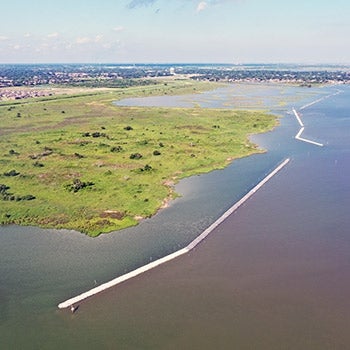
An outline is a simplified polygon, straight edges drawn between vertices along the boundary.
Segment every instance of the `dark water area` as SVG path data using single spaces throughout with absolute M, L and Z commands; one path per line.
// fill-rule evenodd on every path
M 349 180 L 350 166 L 350 86 L 320 88 L 284 106 L 273 104 L 272 109 L 283 115 L 280 127 L 267 134 L 254 136 L 253 140 L 269 151 L 264 154 L 251 156 L 234 162 L 226 169 L 182 180 L 175 190 L 183 195 L 154 217 L 133 228 L 92 239 L 78 233 L 16 226 L 0 227 L 0 349 L 179 349 L 325 349 L 345 349 L 350 347 L 348 327 L 350 323 L 350 239 L 349 232 L 350 184 Z M 82 303 L 75 314 L 57 309 L 56 305 L 66 299 L 185 246 L 287 156 L 292 161 L 192 252 L 145 274 Z M 294 140 L 299 127 L 293 115 L 288 113 L 293 105 L 297 109 L 319 98 L 334 94 L 339 89 L 343 91 L 299 111 L 305 125 L 304 137 L 324 143 L 324 148 Z M 296 87 L 296 94 L 302 94 Z

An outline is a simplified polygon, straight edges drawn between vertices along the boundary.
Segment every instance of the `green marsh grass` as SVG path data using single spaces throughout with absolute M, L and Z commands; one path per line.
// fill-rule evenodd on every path
M 0 110 L 1 127 L 0 132 L 0 183 L 10 187 L 8 191 L 17 196 L 34 195 L 34 200 L 9 201 L 0 199 L 0 224 L 34 225 L 43 227 L 73 229 L 93 236 L 135 225 L 141 219 L 154 215 L 165 202 L 175 197 L 172 185 L 182 178 L 224 167 L 235 158 L 243 157 L 261 151 L 247 139 L 250 134 L 264 132 L 273 128 L 277 122 L 276 117 L 263 112 L 192 108 L 161 108 L 117 107 L 111 102 L 126 97 L 169 94 L 192 93 L 214 85 L 183 81 L 154 85 L 101 91 L 82 95 L 61 96 L 37 100 L 27 100 L 22 103 L 2 103 Z M 76 192 L 69 190 L 70 186 L 77 181 L 94 184 L 80 189 Z M 20 173 L 16 176 L 5 176 L 11 169 Z M 131 159 L 131 154 L 143 155 L 140 159 Z

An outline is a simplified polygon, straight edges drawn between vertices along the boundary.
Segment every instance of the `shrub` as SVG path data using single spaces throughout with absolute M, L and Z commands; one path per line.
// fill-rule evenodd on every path
M 119 145 L 117 146 L 115 146 L 111 148 L 111 152 L 120 152 L 124 149 Z
M 99 131 L 95 132 L 91 132 L 93 133 L 87 132 L 82 133 L 82 136 L 85 137 L 92 137 L 94 138 L 105 137 L 109 138 L 108 137 L 105 133 L 98 132 Z
M 131 126 L 128 126 L 124 127 L 124 130 L 131 131 L 129 130 L 133 130 L 133 128 Z
M 157 150 L 154 150 L 153 153 L 154 156 L 158 156 L 162 154 Z
M 7 192 L 10 188 L 9 186 L 2 184 L 0 184 L 0 193 L 2 200 L 7 201 L 27 201 L 34 200 L 36 197 L 30 194 L 23 196 L 16 196 L 12 193 Z
M 142 157 L 143 156 L 139 153 L 134 153 L 130 155 L 130 159 L 141 159 Z
M 51 155 L 53 152 L 53 150 L 47 147 L 45 147 L 45 149 L 40 155 L 43 157 Z
M 28 200 L 26 201 L 34 200 L 36 197 L 30 194 L 28 195 L 26 195 L 21 198 L 24 200 Z
M 75 193 L 85 188 L 93 186 L 95 184 L 92 182 L 84 182 L 79 179 L 74 179 L 72 184 L 70 184 L 66 185 L 66 188 L 70 191 Z
M 23 196 L 16 196 L 15 199 L 17 201 L 30 201 L 36 199 L 36 197 L 30 194 Z
M 4 194 L 8 192 L 6 191 L 11 188 L 10 187 L 4 184 L 0 184 L 0 194 Z
M 16 198 L 13 194 L 9 193 L 5 193 L 4 195 L 3 193 L 3 200 L 6 201 L 15 201 L 16 199 Z
M 20 174 L 20 173 L 13 169 L 14 170 L 8 171 L 10 172 L 6 172 L 5 171 L 4 176 L 12 177 L 10 176 L 16 176 Z
M 79 159 L 80 159 L 84 158 L 84 156 L 76 152 L 75 151 L 74 156 Z
M 142 168 L 140 168 L 140 170 L 141 172 L 146 171 L 151 171 L 152 170 L 152 166 L 151 166 L 147 164 Z
M 92 137 L 96 138 L 100 137 L 104 137 L 107 135 L 105 133 L 95 132 L 94 132 L 90 135 L 92 135 Z

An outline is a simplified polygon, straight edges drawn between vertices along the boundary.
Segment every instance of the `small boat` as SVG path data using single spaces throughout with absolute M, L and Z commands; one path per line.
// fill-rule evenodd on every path
M 72 304 L 70 307 L 71 312 L 74 313 L 77 309 L 79 307 L 76 307 Z

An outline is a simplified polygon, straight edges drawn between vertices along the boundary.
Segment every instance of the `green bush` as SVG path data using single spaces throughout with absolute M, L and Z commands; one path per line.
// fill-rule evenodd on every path
M 142 155 L 139 153 L 134 153 L 132 154 L 131 154 L 129 158 L 132 159 L 137 159 L 135 160 L 140 159 L 142 158 Z
M 115 146 L 111 148 L 111 152 L 120 152 L 124 149 L 119 145 L 117 146 Z
M 66 185 L 66 188 L 70 191 L 75 193 L 85 188 L 94 186 L 94 183 L 92 182 L 84 182 L 79 179 L 74 179 L 72 184 L 70 184 Z
M 8 171 L 10 172 L 6 172 L 5 171 L 4 176 L 11 177 L 18 176 L 20 173 L 13 169 L 14 170 Z

